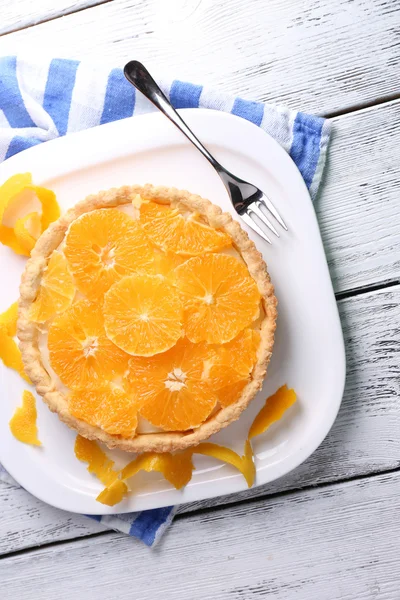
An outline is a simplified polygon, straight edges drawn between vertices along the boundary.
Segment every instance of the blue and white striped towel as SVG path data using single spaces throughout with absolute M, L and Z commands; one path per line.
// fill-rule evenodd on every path
M 92 63 L 61 59 L 36 62 L 25 58 L 11 56 L 0 58 L 0 162 L 21 151 L 35 145 L 63 135 L 112 121 L 157 110 L 125 80 L 121 68 L 105 69 Z M 330 124 L 321 118 L 262 103 L 249 101 L 219 93 L 201 86 L 175 80 L 159 83 L 176 108 L 208 108 L 232 113 L 253 122 L 274 137 L 291 156 L 301 173 L 313 199 L 317 194 L 325 162 L 330 133 Z M 108 527 L 136 537 L 149 546 L 154 546 L 173 519 L 174 507 L 120 515 L 92 517 Z M 16 484 L 0 465 L 0 479 Z

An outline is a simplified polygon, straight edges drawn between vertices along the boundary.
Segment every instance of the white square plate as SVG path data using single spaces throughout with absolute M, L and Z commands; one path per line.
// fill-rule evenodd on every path
M 266 191 L 288 225 L 289 230 L 269 246 L 252 231 L 248 231 L 267 262 L 279 303 L 279 315 L 274 353 L 263 389 L 237 422 L 211 438 L 213 442 L 228 445 L 241 454 L 250 424 L 268 396 L 284 383 L 295 389 L 299 400 L 278 423 L 254 440 L 256 485 L 262 485 L 284 475 L 304 461 L 320 444 L 332 426 L 340 405 L 345 382 L 345 353 L 339 317 L 315 214 L 307 189 L 297 168 L 285 151 L 265 132 L 241 118 L 215 111 L 196 109 L 182 110 L 183 116 L 218 160 L 234 173 Z M 0 166 L 0 182 L 18 172 L 31 172 L 35 183 L 49 187 L 55 191 L 62 210 L 69 208 L 88 194 L 115 186 L 147 182 L 186 189 L 203 196 L 235 215 L 221 181 L 209 164 L 161 114 L 153 113 L 104 125 L 38 145 L 11 158 Z M 195 469 L 191 483 L 178 492 L 159 474 L 140 474 L 133 480 L 134 490 L 121 504 L 109 508 L 94 500 L 103 487 L 74 456 L 75 433 L 59 421 L 38 398 L 38 428 L 43 447 L 37 448 L 19 443 L 11 435 L 8 425 L 26 386 L 16 373 L 1 366 L 0 439 L 0 462 L 23 487 L 47 503 L 66 510 L 90 514 L 108 514 L 147 509 L 202 499 L 247 489 L 244 478 L 232 467 L 207 457 L 194 456 Z M 0 294 L 0 312 L 18 297 L 18 287 L 25 260 L 2 246 L 0 252 L 1 289 Z M 125 464 L 132 456 L 113 450 L 110 454 L 119 466 Z

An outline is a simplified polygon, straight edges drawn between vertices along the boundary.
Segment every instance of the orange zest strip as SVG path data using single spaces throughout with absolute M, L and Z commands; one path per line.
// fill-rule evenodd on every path
M 7 180 L 0 188 L 0 242 L 9 247 L 18 254 L 29 256 L 40 234 L 44 232 L 47 227 L 60 216 L 60 210 L 54 192 L 45 188 L 33 185 L 31 173 L 16 174 Z M 24 215 L 19 215 L 20 209 L 26 201 L 30 203 L 35 196 L 41 205 L 41 214 L 32 211 Z M 3 219 L 8 216 L 12 215 L 13 226 L 10 225 L 10 217 L 5 224 Z M 28 192 L 26 199 L 23 195 Z M 30 196 L 28 191 L 33 192 Z
M 249 488 L 253 485 L 255 476 L 255 467 L 253 459 L 253 452 L 249 440 L 246 440 L 245 445 L 245 454 L 241 457 L 235 452 L 233 450 L 223 446 L 207 442 L 199 444 L 192 452 L 198 454 L 209 456 L 232 465 L 240 471 L 245 478 Z
M 96 442 L 87 439 L 77 434 L 74 450 L 76 456 L 80 461 L 88 463 L 87 470 L 98 478 L 106 487 L 100 494 L 97 499 L 101 503 L 112 506 L 120 502 L 126 494 L 128 489 L 125 483 L 118 479 L 119 472 L 114 470 L 114 463 L 101 449 Z
M 293 389 L 288 389 L 287 385 L 283 385 L 271 396 L 267 399 L 264 406 L 257 415 L 252 424 L 249 431 L 248 438 L 249 440 L 263 433 L 275 422 L 281 419 L 287 409 L 291 407 L 296 401 L 296 394 Z
M 101 449 L 96 442 L 87 439 L 77 434 L 74 450 L 76 456 L 80 461 L 88 463 L 87 472 L 94 474 L 104 485 L 109 486 L 117 479 L 118 471 L 113 470 L 114 463 Z
M 160 454 L 154 453 L 145 453 L 139 456 L 128 464 L 120 473 L 121 479 L 126 480 L 134 476 L 141 470 L 148 472 L 155 471 L 162 473 L 167 480 L 177 489 L 184 487 L 191 479 L 193 469 L 192 458 L 192 452 L 185 451 L 181 453 L 173 455 L 170 453 L 164 453 Z
M 109 506 L 113 506 L 121 502 L 128 492 L 128 489 L 124 481 L 117 479 L 111 485 L 107 487 L 97 496 L 96 500 L 101 503 Z
M 18 302 L 14 302 L 7 310 L 0 314 L 0 327 L 5 327 L 7 334 L 13 338 L 16 334 L 17 324 Z
M 37 417 L 36 405 L 35 398 L 31 392 L 25 390 L 23 393 L 23 401 L 22 406 L 17 408 L 9 423 L 10 430 L 15 438 L 19 441 L 30 445 L 41 446 L 41 443 L 38 438 L 38 432 L 36 423 Z
M 25 373 L 20 351 L 15 341 L 7 332 L 7 328 L 0 325 L 0 358 L 3 362 L 5 366 L 13 369 L 19 373 L 19 375 L 29 383 L 31 383 L 29 378 Z

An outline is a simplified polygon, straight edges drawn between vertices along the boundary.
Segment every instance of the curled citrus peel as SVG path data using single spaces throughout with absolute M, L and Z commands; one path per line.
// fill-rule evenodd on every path
M 121 501 L 128 492 L 125 481 L 137 474 L 140 470 L 161 472 L 164 476 L 176 489 L 180 489 L 191 480 L 193 469 L 192 458 L 194 454 L 202 454 L 232 465 L 242 473 L 245 478 L 249 488 L 253 485 L 256 473 L 254 461 L 254 456 L 250 439 L 266 431 L 271 424 L 280 419 L 289 407 L 293 405 L 296 400 L 296 393 L 285 385 L 267 399 L 265 405 L 257 415 L 251 427 L 245 444 L 243 457 L 226 447 L 207 442 L 201 443 L 197 447 L 188 449 L 177 454 L 165 453 L 161 454 L 151 453 L 142 454 L 126 465 L 97 497 L 97 501 L 112 506 Z
M 16 334 L 17 317 L 18 309 L 18 302 L 14 302 L 7 310 L 0 314 L 0 327 L 5 327 L 7 334 L 13 338 Z
M 14 437 L 19 441 L 30 445 L 41 446 L 41 443 L 38 438 L 38 432 L 36 423 L 37 415 L 35 399 L 32 393 L 26 390 L 23 393 L 23 401 L 22 406 L 17 408 L 9 423 L 10 429 Z
M 33 185 L 31 173 L 25 173 L 12 176 L 0 187 L 0 242 L 14 250 L 17 254 L 29 256 L 39 236 L 46 230 L 50 223 L 56 220 L 60 215 L 60 210 L 54 192 L 42 187 Z M 32 206 L 36 207 L 37 203 L 41 205 L 40 213 L 36 210 L 32 211 Z
M 296 392 L 292 389 L 288 389 L 287 385 L 285 384 L 278 389 L 275 393 L 267 399 L 265 405 L 259 412 L 255 418 L 250 428 L 248 436 L 249 440 L 263 433 L 275 422 L 281 419 L 284 414 L 296 401 Z
M 29 383 L 31 383 L 25 372 L 20 351 L 14 339 L 13 339 L 16 333 L 17 321 L 17 313 L 18 307 L 16 301 L 4 312 L 0 316 L 0 358 L 6 367 L 13 369 L 18 372 L 21 377 L 25 379 Z

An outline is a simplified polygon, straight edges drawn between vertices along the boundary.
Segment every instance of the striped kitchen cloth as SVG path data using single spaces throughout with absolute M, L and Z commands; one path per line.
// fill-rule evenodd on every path
M 0 59 L 0 162 L 27 148 L 70 133 L 113 121 L 158 110 L 126 81 L 121 68 L 105 69 L 93 63 L 65 59 L 31 60 L 24 57 L 7 56 Z M 288 152 L 300 171 L 313 199 L 317 194 L 325 162 L 330 133 L 330 123 L 321 118 L 263 103 L 250 101 L 220 93 L 202 86 L 174 80 L 160 83 L 163 90 L 176 108 L 206 108 L 228 112 L 248 120 L 265 130 Z M 149 546 L 154 546 L 173 519 L 174 507 L 169 507 L 136 513 L 92 517 L 107 527 L 135 536 Z M 0 479 L 12 484 L 16 484 L 0 465 Z

